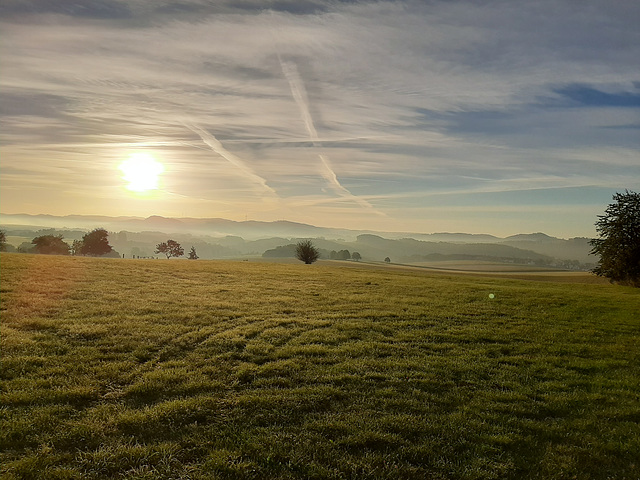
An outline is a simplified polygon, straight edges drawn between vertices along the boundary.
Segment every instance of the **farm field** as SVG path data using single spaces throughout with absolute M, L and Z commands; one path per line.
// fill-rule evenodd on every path
M 438 273 L 466 275 L 474 275 L 486 277 L 531 280 L 538 282 L 548 281 L 558 283 L 605 284 L 609 283 L 608 279 L 597 276 L 589 272 L 563 270 L 550 268 L 489 262 L 471 261 L 469 262 L 439 262 L 397 265 L 392 265 L 388 268 L 397 268 L 413 270 L 426 270 L 433 273 Z
M 334 261 L 330 263 L 361 268 L 373 267 L 379 269 L 381 268 L 437 274 L 458 275 L 472 275 L 496 278 L 506 278 L 538 281 L 550 281 L 556 283 L 608 284 L 609 280 L 584 271 L 574 271 L 524 265 L 510 264 L 495 262 L 473 261 L 456 261 L 422 262 L 403 264 L 375 262 Z
M 92 259 L 3 253 L 0 257 L 1 360 L 0 379 L 0 472 L 3 479 L 561 479 L 638 479 L 640 475 L 640 290 L 566 276 L 559 281 L 544 275 L 544 281 L 359 265 L 212 261 Z

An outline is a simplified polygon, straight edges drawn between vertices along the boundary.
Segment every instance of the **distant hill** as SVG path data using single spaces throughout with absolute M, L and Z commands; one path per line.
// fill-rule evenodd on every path
M 548 242 L 552 242 L 559 239 L 545 234 L 540 232 L 536 233 L 528 234 L 519 234 L 510 236 L 503 239 L 508 242 L 541 242 L 539 243 Z
M 469 243 L 492 243 L 504 240 L 493 235 L 483 234 L 453 233 L 433 233 L 431 234 L 409 234 L 408 236 L 419 240 L 423 240 L 435 242 Z
M 215 236 L 237 236 L 247 239 L 258 239 L 270 237 L 312 237 L 329 235 L 337 238 L 348 237 L 354 238 L 361 232 L 343 229 L 334 229 L 287 221 L 264 222 L 258 221 L 236 221 L 219 218 L 171 218 L 159 216 L 151 216 L 146 218 L 136 217 L 116 217 L 81 215 L 58 216 L 46 215 L 0 214 L 0 225 L 23 226 L 31 226 L 43 228 L 62 228 L 67 229 L 80 227 L 90 229 L 101 227 L 111 231 L 118 231 L 122 230 L 134 232 L 157 231 L 168 233 L 204 233 Z
M 277 249 L 278 255 L 291 252 L 291 248 L 280 248 L 310 237 L 323 252 L 346 250 L 359 252 L 365 260 L 382 261 L 389 256 L 393 262 L 416 262 L 441 258 L 493 259 L 497 261 L 539 263 L 577 268 L 575 263 L 586 264 L 595 262 L 595 257 L 589 255 L 589 238 L 560 239 L 541 233 L 518 234 L 503 239 L 489 234 L 378 232 L 328 228 L 283 220 L 272 222 L 250 221 L 236 221 L 219 218 L 171 218 L 159 216 L 142 217 L 119 217 L 72 215 L 68 216 L 0 214 L 0 226 L 15 237 L 29 238 L 31 232 L 56 230 L 68 239 L 78 238 L 80 232 L 102 227 L 111 232 L 110 241 L 114 248 L 128 256 L 152 256 L 156 244 L 171 238 L 180 242 L 187 250 L 193 245 L 201 258 L 233 258 L 250 255 L 259 256 L 270 250 Z
M 504 245 L 508 245 L 515 248 L 532 250 L 545 255 L 556 258 L 577 260 L 582 263 L 591 263 L 595 262 L 595 257 L 590 255 L 591 247 L 588 238 L 578 237 L 566 240 L 552 237 L 539 233 L 531 235 L 518 235 L 510 237 L 499 243 Z

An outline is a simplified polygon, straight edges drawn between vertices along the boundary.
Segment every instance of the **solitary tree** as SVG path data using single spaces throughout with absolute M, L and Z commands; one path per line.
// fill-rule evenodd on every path
M 109 253 L 113 250 L 108 240 L 108 232 L 102 228 L 97 228 L 83 236 L 79 253 L 83 255 L 98 256 L 104 255 Z
M 356 261 L 362 260 L 360 259 L 362 258 L 361 255 L 358 253 L 360 252 L 353 252 L 351 256 L 352 259 Z
M 613 197 L 615 203 L 610 204 L 607 208 L 604 215 L 600 216 L 595 225 L 600 238 L 591 240 L 592 249 L 590 253 L 601 256 L 598 264 L 593 271 L 597 275 L 606 277 L 615 282 L 640 287 L 640 194 L 626 190 L 625 193 L 616 193 Z
M 35 245 L 34 249 L 35 253 L 57 255 L 69 255 L 69 245 L 63 241 L 63 235 L 42 235 L 34 238 L 31 243 Z
M 199 258 L 197 254 L 194 246 L 192 246 L 187 259 L 196 260 Z
M 387 263 L 390 263 L 391 261 L 389 257 L 387 257 L 383 260 Z
M 310 240 L 300 241 L 296 246 L 296 258 L 302 261 L 306 264 L 311 264 L 318 260 L 320 254 L 319 253 L 318 249 L 314 246 Z
M 158 254 L 164 254 L 168 256 L 166 257 L 170 259 L 169 248 L 166 241 L 156 245 L 156 248 L 155 253 Z
M 167 259 L 169 259 L 172 257 L 179 257 L 184 255 L 184 251 L 180 244 L 173 240 L 168 240 L 167 242 L 163 242 L 157 245 L 155 253 L 161 253 L 166 255 Z

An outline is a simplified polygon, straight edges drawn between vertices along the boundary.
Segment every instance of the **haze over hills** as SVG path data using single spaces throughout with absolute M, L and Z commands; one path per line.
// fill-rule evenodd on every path
M 86 231 L 100 227 L 110 231 L 110 242 L 118 252 L 127 256 L 152 256 L 156 244 L 171 238 L 181 243 L 187 250 L 193 244 L 201 258 L 236 258 L 240 256 L 291 256 L 291 245 L 301 238 L 311 238 L 327 259 L 332 251 L 346 250 L 359 252 L 365 260 L 380 261 L 391 256 L 394 262 L 418 262 L 459 259 L 484 260 L 559 266 L 570 268 L 586 267 L 595 262 L 595 257 L 589 255 L 590 247 L 586 238 L 559 239 L 542 233 L 520 234 L 502 238 L 487 234 L 386 232 L 363 231 L 322 227 L 283 220 L 272 222 L 250 221 L 236 221 L 219 218 L 116 217 L 75 215 L 68 216 L 0 214 L 0 226 L 7 231 L 9 243 L 29 242 L 35 232 L 48 229 L 64 235 L 66 242 L 81 238 Z
M 146 218 L 136 217 L 114 217 L 79 215 L 59 216 L 46 215 L 0 214 L 0 225 L 9 225 L 36 226 L 61 229 L 78 228 L 96 228 L 101 227 L 111 231 L 128 231 L 133 232 L 156 231 L 168 233 L 181 233 L 204 234 L 215 236 L 237 235 L 247 239 L 256 239 L 277 236 L 304 236 L 341 235 L 355 238 L 360 232 L 319 227 L 282 220 L 274 222 L 246 221 L 241 222 L 220 218 L 171 218 L 159 216 L 151 216 Z

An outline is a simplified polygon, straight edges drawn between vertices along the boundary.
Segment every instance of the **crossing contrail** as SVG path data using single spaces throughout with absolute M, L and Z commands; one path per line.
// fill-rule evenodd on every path
M 278 53 L 278 58 L 280 62 L 283 73 L 289 84 L 292 96 L 299 109 L 308 134 L 314 146 L 319 146 L 319 138 L 310 113 L 309 104 L 304 85 L 300 76 L 296 65 L 292 62 L 284 61 Z M 376 210 L 369 202 L 354 195 L 340 183 L 331 165 L 329 160 L 325 155 L 317 154 L 324 168 L 322 175 L 337 192 L 343 197 L 352 200 L 361 206 L 372 210 L 377 214 L 384 216 L 384 214 Z
M 237 168 L 245 177 L 255 183 L 259 184 L 262 188 L 273 196 L 277 196 L 275 190 L 268 186 L 265 179 L 256 174 L 250 167 L 246 165 L 244 161 L 232 153 L 225 149 L 221 142 L 212 134 L 200 127 L 192 124 L 184 124 L 186 128 L 187 128 L 199 136 L 204 143 L 214 152 L 222 157 Z
M 311 140 L 315 142 L 319 139 L 312 119 L 308 105 L 308 101 L 305 90 L 296 65 L 294 63 L 284 61 L 279 57 L 282 69 L 285 76 L 289 83 L 291 92 L 294 99 L 300 110 L 302 117 Z

